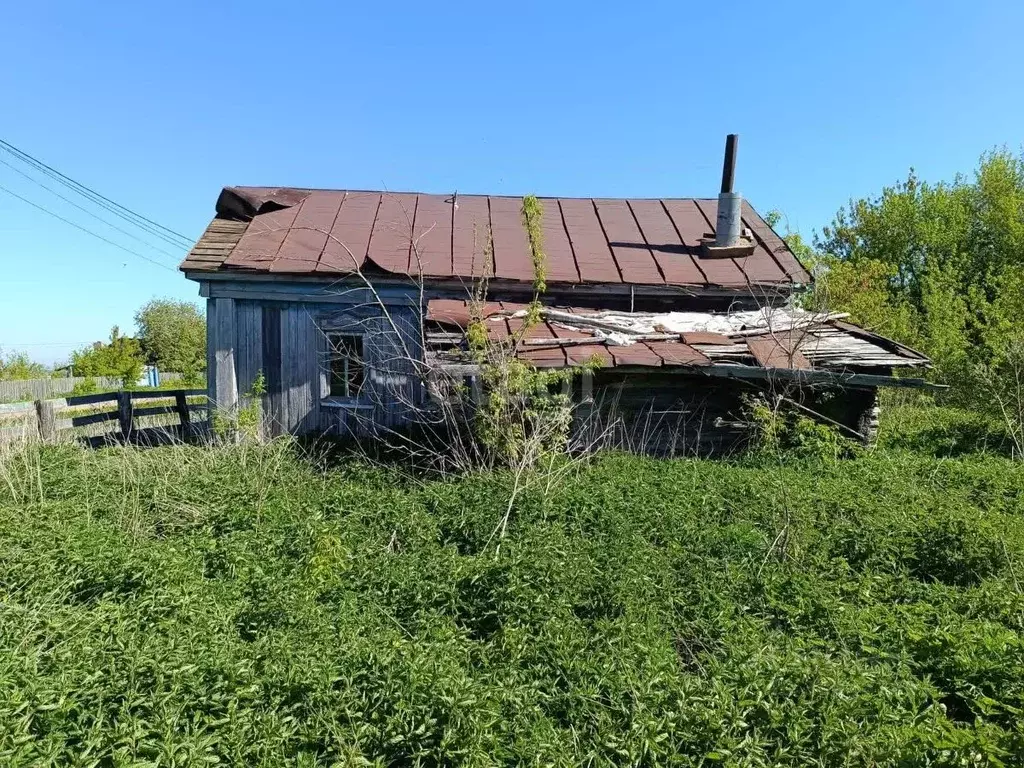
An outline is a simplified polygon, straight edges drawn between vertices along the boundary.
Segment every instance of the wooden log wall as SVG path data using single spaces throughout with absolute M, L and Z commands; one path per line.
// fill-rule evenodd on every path
M 723 455 L 739 450 L 747 445 L 751 436 L 744 398 L 761 393 L 770 398 L 780 395 L 792 400 L 808 415 L 839 426 L 847 437 L 861 435 L 868 443 L 877 437 L 877 397 L 874 388 L 808 388 L 762 391 L 748 382 L 688 375 L 651 373 L 643 375 L 612 370 L 594 372 L 592 407 L 579 409 L 575 426 L 579 439 L 597 439 L 599 435 L 612 447 L 659 455 Z M 575 395 L 576 402 L 586 401 L 578 382 Z
M 575 429 L 580 442 L 598 441 L 609 447 L 655 455 L 722 455 L 740 450 L 750 437 L 744 419 L 742 394 L 749 390 L 739 383 L 694 376 L 669 375 L 654 373 L 642 375 L 612 370 L 597 371 L 593 375 L 593 405 L 579 410 Z M 575 400 L 581 402 L 583 382 L 576 384 Z

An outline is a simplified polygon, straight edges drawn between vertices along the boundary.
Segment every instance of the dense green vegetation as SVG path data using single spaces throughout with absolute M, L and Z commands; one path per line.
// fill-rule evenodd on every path
M 899 432 L 888 430 L 876 451 L 833 451 L 829 440 L 812 435 L 787 455 L 753 456 L 734 463 L 604 456 L 553 489 L 538 483 L 517 496 L 505 537 L 496 536 L 513 481 L 499 472 L 446 481 L 414 480 L 351 460 L 312 464 L 289 445 L 86 451 L 62 446 L 17 451 L 0 463 L 0 762 L 4 765 L 495 765 L 1015 765 L 1024 760 L 1024 519 L 1021 514 L 1024 467 L 1003 456 L 997 427 L 956 411 L 902 409 Z
M 911 173 L 905 181 L 884 188 L 878 196 L 850 201 L 814 241 L 813 248 L 797 235 L 788 236 L 789 243 L 818 276 L 816 289 L 803 300 L 815 308 L 849 312 L 853 321 L 921 349 L 935 361 L 934 378 L 951 386 L 945 401 L 997 417 L 1005 423 L 1018 452 L 1024 453 L 1024 274 L 1024 157 L 1000 149 L 984 155 L 972 177 L 958 176 L 949 182 L 928 182 Z

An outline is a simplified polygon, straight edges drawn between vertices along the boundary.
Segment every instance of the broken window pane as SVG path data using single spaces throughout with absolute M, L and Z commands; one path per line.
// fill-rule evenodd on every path
M 330 383 L 329 392 L 331 397 L 347 397 L 352 398 L 358 396 L 364 379 L 363 336 L 348 334 L 328 334 L 330 350 Z

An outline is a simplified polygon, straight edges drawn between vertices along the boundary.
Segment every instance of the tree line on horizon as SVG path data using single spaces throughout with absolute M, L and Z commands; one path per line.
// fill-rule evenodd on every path
M 72 352 L 68 363 L 51 369 L 30 359 L 27 354 L 16 352 L 0 355 L 0 380 L 22 380 L 44 378 L 65 371 L 76 377 L 111 377 L 121 379 L 125 386 L 133 385 L 140 377 L 146 364 L 157 366 L 160 370 L 180 373 L 186 385 L 198 383 L 206 371 L 206 326 L 204 313 L 196 303 L 165 298 L 155 298 L 143 305 L 135 314 L 136 336 L 124 335 L 116 324 L 111 330 L 109 338 Z

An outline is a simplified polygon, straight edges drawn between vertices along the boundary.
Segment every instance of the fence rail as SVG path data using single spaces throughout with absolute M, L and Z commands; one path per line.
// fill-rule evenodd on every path
M 94 445 L 116 442 L 135 443 L 165 442 L 171 439 L 188 440 L 207 427 L 208 422 L 206 389 L 181 389 L 175 390 L 131 391 L 127 390 L 75 396 L 58 399 L 41 399 L 31 403 L 0 404 L 0 441 L 19 438 L 36 437 L 45 442 L 55 441 L 63 434 L 69 433 Z M 172 422 L 159 424 L 141 423 L 140 420 L 171 415 L 178 417 Z M 95 434 L 83 434 L 82 428 L 103 425 L 116 421 L 115 429 L 90 429 Z M 136 407 L 136 401 L 159 401 L 173 402 Z M 4 423 L 11 418 L 23 420 L 20 426 L 12 427 Z M 202 417 L 194 420 L 193 412 L 200 412 Z M 201 397 L 204 402 L 194 402 Z
M 55 398 L 70 394 L 78 386 L 90 381 L 94 382 L 98 390 L 117 391 L 123 389 L 122 379 L 115 377 L 67 377 L 65 378 L 51 378 L 20 380 L 8 380 L 0 381 L 0 403 L 9 403 L 17 401 L 30 402 L 41 399 Z M 172 383 L 181 380 L 182 374 L 174 372 L 160 372 L 161 383 Z

